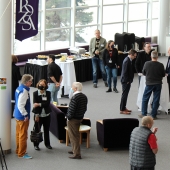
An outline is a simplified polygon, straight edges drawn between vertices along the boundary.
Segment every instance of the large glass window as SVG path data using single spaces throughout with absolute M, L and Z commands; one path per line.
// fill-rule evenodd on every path
M 112 4 L 123 3 L 124 0 L 104 0 L 103 3 L 104 5 L 108 4 Z
M 158 19 L 154 20 L 152 20 L 152 36 L 157 36 L 158 34 Z
M 129 0 L 129 3 L 135 2 L 139 2 L 148 1 L 146 0 Z
M 65 47 L 69 47 L 70 45 L 70 29 L 59 29 L 54 30 L 47 30 L 45 33 L 46 49 L 47 50 L 61 48 Z
M 76 6 L 89 6 L 98 5 L 98 0 L 76 0 Z
M 14 42 L 14 54 L 22 54 L 29 53 L 37 51 L 40 51 L 40 34 L 39 32 L 36 36 L 32 37 L 22 41 L 22 42 L 15 39 Z
M 152 18 L 158 18 L 158 16 L 159 12 L 158 14 L 159 8 L 159 2 L 153 2 L 152 5 Z
M 97 24 L 97 18 L 98 14 L 97 11 L 97 7 L 90 7 L 92 8 L 88 7 L 90 8 L 80 8 L 76 9 L 75 18 L 75 20 L 76 26 L 83 25 L 93 24 Z
M 114 40 L 115 34 L 116 33 L 122 33 L 123 31 L 123 23 L 119 23 L 121 24 L 115 24 L 103 25 L 103 32 L 102 36 L 108 41 L 109 40 Z
M 39 33 L 35 36 L 27 39 L 21 42 L 17 40 L 13 40 L 14 53 L 17 54 L 48 50 L 53 49 L 60 48 L 64 48 L 72 46 L 88 45 L 92 37 L 94 37 L 94 32 L 97 28 L 102 30 L 102 35 L 107 41 L 111 39 L 114 40 L 115 33 L 121 33 L 125 31 L 131 33 L 135 33 L 135 35 L 144 37 L 145 36 L 158 36 L 158 22 L 159 0 L 127 0 L 129 1 L 121 0 L 40 0 L 39 3 L 39 10 L 38 27 Z M 15 26 L 15 6 L 14 7 L 14 14 L 13 16 Z M 13 32 L 15 38 L 15 27 L 14 25 Z M 150 16 L 150 9 L 152 14 Z M 73 43 L 72 37 L 75 41 Z M 99 6 L 102 4 L 104 6 Z M 14 6 L 15 4 L 15 0 L 14 1 Z
M 86 45 L 90 43 L 90 39 L 94 37 L 95 36 L 94 33 L 97 28 L 97 26 L 92 26 L 90 27 L 76 28 L 75 44 L 77 46 L 82 45 Z
M 136 4 L 129 4 L 129 20 L 134 20 L 147 19 L 147 3 L 140 3 Z
M 46 9 L 58 8 L 69 7 L 71 6 L 71 0 L 46 0 Z
M 46 11 L 46 29 L 57 28 L 63 27 L 67 27 L 70 26 L 71 18 L 71 10 L 67 9 L 69 10 L 58 10 L 50 11 Z
M 146 21 L 139 21 L 137 22 L 129 22 L 128 25 L 128 33 L 134 33 L 135 35 L 141 37 L 139 36 L 144 37 L 147 35 L 146 32 L 146 27 L 147 29 L 146 24 L 147 24 Z
M 104 6 L 103 9 L 103 23 L 116 22 L 123 21 L 123 5 L 116 5 L 114 6 Z

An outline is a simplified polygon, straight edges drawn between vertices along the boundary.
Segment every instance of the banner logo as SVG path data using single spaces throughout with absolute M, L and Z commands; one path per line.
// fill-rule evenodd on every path
M 27 38 L 29 38 L 38 34 L 38 14 L 39 0 L 16 0 L 16 30 L 15 39 L 17 39 L 21 41 Z
M 33 15 L 34 11 L 33 7 L 32 6 L 28 4 L 28 0 L 25 0 L 26 4 L 25 2 L 25 5 L 23 5 L 23 0 L 20 0 L 20 9 L 19 13 L 24 13 L 24 14 L 21 19 L 16 23 L 21 24 L 27 24 L 28 26 L 28 28 L 27 28 L 23 26 L 22 25 L 22 30 L 30 30 L 32 28 L 34 30 L 36 30 L 33 22 L 31 16 Z

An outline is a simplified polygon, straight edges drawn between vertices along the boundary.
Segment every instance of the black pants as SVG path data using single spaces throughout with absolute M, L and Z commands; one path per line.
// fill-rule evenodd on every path
M 138 168 L 131 165 L 131 170 L 154 170 L 155 168 L 154 167 L 148 168 Z
M 131 83 L 126 84 L 128 83 L 122 83 L 122 93 L 120 107 L 120 111 L 122 111 L 126 109 L 126 105 L 129 91 L 131 86 Z
M 170 83 L 168 83 L 169 91 L 169 101 L 170 99 Z
M 40 130 L 42 125 L 43 125 L 44 141 L 45 146 L 46 146 L 50 145 L 49 130 L 51 118 L 50 114 L 49 116 L 45 117 L 39 117 L 39 124 Z M 38 123 L 35 123 L 35 131 L 39 132 L 38 131 L 39 127 L 38 129 Z M 39 143 L 34 142 L 34 146 L 39 146 Z

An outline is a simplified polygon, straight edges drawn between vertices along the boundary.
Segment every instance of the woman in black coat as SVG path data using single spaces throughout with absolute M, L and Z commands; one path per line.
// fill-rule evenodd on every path
M 18 61 L 18 58 L 14 55 L 12 55 L 12 96 L 11 96 L 13 101 L 14 99 L 15 101 L 15 91 L 19 85 L 19 80 L 21 80 L 21 76 L 19 67 L 15 65 Z M 13 114 L 14 106 L 16 104 L 12 103 L 12 110 L 11 117 L 13 117 Z
M 33 93 L 33 108 L 32 112 L 35 114 L 34 118 L 35 122 L 35 126 L 37 132 L 39 128 L 42 129 L 41 128 L 42 124 L 43 125 L 44 133 L 44 142 L 45 146 L 49 149 L 53 149 L 52 148 L 50 144 L 49 131 L 51 117 L 50 116 L 51 110 L 50 106 L 51 94 L 49 91 L 45 91 L 49 88 L 48 87 L 47 83 L 45 79 L 41 79 L 37 84 L 37 86 L 38 90 Z M 35 142 L 34 145 L 35 150 L 40 150 L 39 145 L 40 144 Z M 38 129 L 38 125 L 39 127 Z
M 107 44 L 105 50 L 103 52 L 103 63 L 104 63 L 107 74 L 107 78 L 109 89 L 105 92 L 112 92 L 111 86 L 112 82 L 111 84 L 112 77 L 113 79 L 113 92 L 114 90 L 117 94 L 118 92 L 118 91 L 116 87 L 117 85 L 117 68 L 119 68 L 118 57 L 118 52 L 116 48 L 114 48 L 114 41 L 110 40 Z

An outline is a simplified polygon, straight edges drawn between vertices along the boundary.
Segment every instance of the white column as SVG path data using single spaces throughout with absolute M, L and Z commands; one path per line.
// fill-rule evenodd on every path
M 6 84 L 0 84 L 0 135 L 2 147 L 5 153 L 10 153 L 11 151 L 11 22 L 12 0 L 0 0 L 0 49 L 0 78 L 6 78 L 7 82 Z
M 165 55 L 166 51 L 166 40 L 167 30 L 169 26 L 169 0 L 159 0 L 159 23 L 158 28 L 159 26 L 158 42 L 159 48 L 158 46 L 159 50 L 159 53 L 163 54 L 164 53 Z M 157 29 L 156 27 L 155 29 Z

